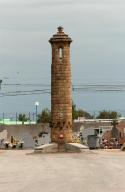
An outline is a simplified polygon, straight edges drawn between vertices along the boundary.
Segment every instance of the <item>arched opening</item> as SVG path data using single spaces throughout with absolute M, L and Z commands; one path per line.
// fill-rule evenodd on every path
M 61 48 L 59 48 L 59 56 L 60 62 L 62 62 L 63 54 L 63 49 Z

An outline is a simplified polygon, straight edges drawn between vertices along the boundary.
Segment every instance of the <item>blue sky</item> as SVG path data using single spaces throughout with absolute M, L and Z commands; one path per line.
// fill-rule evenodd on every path
M 1 65 L 0 76 L 4 83 L 37 83 L 50 84 L 51 48 L 48 42 L 49 38 L 55 33 L 58 26 L 62 25 L 65 31 L 73 40 L 71 48 L 72 80 L 73 84 L 85 84 L 89 83 L 102 84 L 125 84 L 125 24 L 125 0 L 119 0 L 68 0 L 59 1 L 55 0 L 0 0 L 0 67 Z M 73 94 L 73 99 L 77 106 L 90 111 L 97 111 L 103 109 L 120 110 L 125 112 L 125 105 L 124 103 L 125 93 L 89 93 L 84 92 Z M 18 112 L 22 111 L 26 112 L 34 110 L 34 101 L 40 101 L 39 111 L 40 110 L 45 107 L 50 107 L 50 94 L 46 94 L 42 95 L 21 96 L 15 97 L 0 97 L 0 110 L 11 113 L 16 111 Z M 6 87 L 2 86 L 1 92 L 14 91 L 28 89 L 25 87 Z M 27 88 L 31 90 L 35 88 Z

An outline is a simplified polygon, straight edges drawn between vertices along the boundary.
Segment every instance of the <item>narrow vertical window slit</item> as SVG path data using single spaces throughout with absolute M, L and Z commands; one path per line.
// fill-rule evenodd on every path
M 62 62 L 63 54 L 63 49 L 61 48 L 59 48 L 59 56 L 60 62 Z

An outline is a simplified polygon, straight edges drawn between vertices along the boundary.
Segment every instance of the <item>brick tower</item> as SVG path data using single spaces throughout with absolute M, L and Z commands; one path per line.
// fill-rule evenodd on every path
M 64 33 L 63 29 L 62 27 L 58 27 L 58 31 L 57 32 L 49 41 L 51 43 L 52 49 L 52 55 L 51 76 L 51 138 L 52 142 L 54 142 L 58 143 L 61 141 L 65 143 L 69 143 L 72 142 L 72 96 L 71 89 L 72 91 L 71 80 L 71 75 L 70 54 L 70 44 L 72 41 L 70 37 Z

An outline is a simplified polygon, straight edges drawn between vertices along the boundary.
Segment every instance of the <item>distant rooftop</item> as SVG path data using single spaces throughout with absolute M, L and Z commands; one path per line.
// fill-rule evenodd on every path
M 87 119 L 83 117 L 79 117 L 78 119 L 74 119 L 74 122 L 77 122 L 75 123 L 80 122 L 111 122 L 115 119 Z M 125 117 L 121 117 L 116 120 L 120 121 L 125 120 Z

